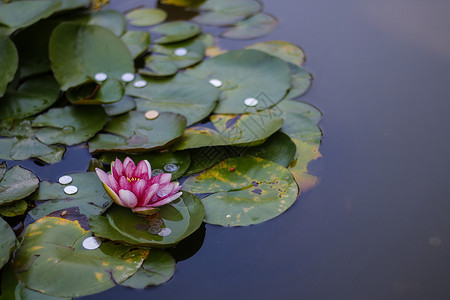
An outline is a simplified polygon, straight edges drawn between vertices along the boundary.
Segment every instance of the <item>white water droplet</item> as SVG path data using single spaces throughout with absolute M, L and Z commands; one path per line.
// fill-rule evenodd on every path
M 150 110 L 145 113 L 145 118 L 149 120 L 151 120 L 155 119 L 159 116 L 159 112 L 155 110 Z
M 69 195 L 71 195 L 77 193 L 78 189 L 76 186 L 70 185 L 71 186 L 67 186 L 64 188 L 64 192 Z
M 152 170 L 152 176 L 158 176 L 160 174 L 164 173 L 164 171 L 160 169 L 156 169 Z
M 66 185 L 71 183 L 73 179 L 72 178 L 71 176 L 65 175 L 66 176 L 61 176 L 58 180 L 60 184 Z
M 174 53 L 177 56 L 185 56 L 188 52 L 189 51 L 185 48 L 179 48 L 175 50 Z
M 257 105 L 258 104 L 258 100 L 255 98 L 246 98 L 244 101 L 244 103 L 246 106 L 253 107 Z
M 96 81 L 100 81 L 100 82 L 104 81 L 108 78 L 107 74 L 103 73 L 96 73 L 94 77 Z
M 228 214 L 226 217 L 227 218 L 231 218 L 231 215 Z
M 124 73 L 121 77 L 121 79 L 125 82 L 129 82 L 133 81 L 135 77 L 133 73 Z
M 164 167 L 164 169 L 167 173 L 168 172 L 172 173 L 177 171 L 179 167 L 176 165 L 172 163 L 168 163 L 170 164 L 166 164 Z
M 134 87 L 138 88 L 142 88 L 146 86 L 147 84 L 148 83 L 144 80 L 137 80 L 139 81 L 135 81 L 133 85 L 134 85 Z
M 85 249 L 89 250 L 93 250 L 98 249 L 101 245 L 102 243 L 100 239 L 92 236 L 85 239 L 82 244 Z
M 208 81 L 210 82 L 209 83 L 216 87 L 221 87 L 223 85 L 222 81 L 221 81 L 217 79 L 212 79 Z
M 159 231 L 158 235 L 164 237 L 170 235 L 172 231 L 170 228 L 162 228 L 160 232 Z

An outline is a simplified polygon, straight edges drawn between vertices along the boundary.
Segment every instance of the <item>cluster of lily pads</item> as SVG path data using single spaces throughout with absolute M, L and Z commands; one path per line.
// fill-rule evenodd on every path
M 105 1 L 73 0 L 0 0 L 0 159 L 5 160 L 0 166 L 0 238 L 1 299 L 64 299 L 97 293 L 118 285 L 140 288 L 162 284 L 173 276 L 176 263 L 168 251 L 199 229 L 203 222 L 228 227 L 258 224 L 276 217 L 288 209 L 301 193 L 317 185 L 318 178 L 308 172 L 308 164 L 320 157 L 321 130 L 317 125 L 321 118 L 320 110 L 296 99 L 306 93 L 312 82 L 312 75 L 302 67 L 306 56 L 300 47 L 284 41 L 269 41 L 250 44 L 239 50 L 227 51 L 219 48 L 213 34 L 203 32 L 202 24 L 224 27 L 223 38 L 249 39 L 269 33 L 278 23 L 273 17 L 263 12 L 262 4 L 255 0 L 161 0 L 160 8 L 141 7 L 126 13 L 105 9 L 93 10 L 92 6 L 99 8 Z M 182 183 L 182 194 L 179 198 L 144 215 L 114 204 L 93 169 L 107 169 L 113 160 L 127 157 L 137 162 L 148 160 L 154 177 L 166 172 Z M 52 164 L 62 160 L 67 147 L 84 143 L 94 157 L 84 173 L 62 174 L 58 182 L 40 181 L 36 175 L 19 165 L 8 169 L 8 162 L 33 159 Z M 169 17 L 163 8 L 175 6 L 193 16 L 190 21 L 164 21 Z

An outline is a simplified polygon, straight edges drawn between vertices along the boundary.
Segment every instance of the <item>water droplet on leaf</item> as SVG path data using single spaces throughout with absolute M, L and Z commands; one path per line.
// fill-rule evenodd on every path
M 150 110 L 145 113 L 145 118 L 149 120 L 151 120 L 155 119 L 159 116 L 159 112 L 155 110 Z
M 217 79 L 212 79 L 208 81 L 210 82 L 209 83 L 216 87 L 221 87 L 223 85 L 222 81 L 221 81 Z
M 133 83 L 134 87 L 138 88 L 142 88 L 146 86 L 147 84 L 148 83 L 144 80 L 139 80 Z
M 135 77 L 134 74 L 130 73 L 124 73 L 121 77 L 121 79 L 125 82 L 129 82 L 133 81 Z
M 61 176 L 58 180 L 60 184 L 67 185 L 65 184 L 70 184 L 72 181 L 73 180 L 71 176 L 65 175 L 66 176 Z
M 172 229 L 166 228 L 162 228 L 160 232 L 159 231 L 158 235 L 164 237 L 170 235 L 172 231 L 170 230 Z
M 173 173 L 177 171 L 179 167 L 176 165 L 172 163 L 171 163 L 164 165 L 164 170 L 167 172 Z
M 246 98 L 244 101 L 244 103 L 246 106 L 253 107 L 257 105 L 258 104 L 258 100 L 255 98 Z
M 179 48 L 175 50 L 174 53 L 177 56 L 184 56 L 188 53 L 187 49 L 183 48 Z
M 69 195 L 71 195 L 77 193 L 78 189 L 76 186 L 70 185 L 71 186 L 67 186 L 64 188 L 64 192 Z
M 94 77 L 96 81 L 100 81 L 101 82 L 106 80 L 108 76 L 106 75 L 108 74 L 102 73 L 96 73 Z
M 96 237 L 89 237 L 85 239 L 82 244 L 85 249 L 90 250 L 94 250 L 100 247 L 102 243 L 100 239 Z

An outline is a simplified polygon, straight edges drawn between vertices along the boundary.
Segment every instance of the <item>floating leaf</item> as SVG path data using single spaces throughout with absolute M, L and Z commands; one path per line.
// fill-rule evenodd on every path
M 314 123 L 318 124 L 322 117 L 322 113 L 315 107 L 310 104 L 304 102 L 288 100 L 283 100 L 272 109 L 276 115 L 283 116 L 287 116 L 291 115 L 295 118 L 295 115 L 300 115 L 309 119 Z M 287 119 L 289 121 L 291 120 Z
M 138 31 L 127 31 L 121 38 L 122 42 L 127 46 L 133 58 L 136 59 L 138 56 L 146 51 L 150 45 L 151 41 L 151 37 L 149 33 L 148 32 Z
M 65 21 L 75 22 L 82 25 L 95 25 L 103 27 L 111 31 L 117 36 L 121 36 L 125 33 L 126 29 L 126 20 L 124 16 L 120 12 L 113 10 L 103 10 L 90 13 L 75 14 L 70 16 L 63 19 Z
M 137 110 L 145 112 L 149 110 L 156 110 L 160 112 L 174 112 L 185 116 L 187 120 L 187 126 L 197 122 L 207 117 L 213 110 L 219 97 L 219 90 L 206 81 L 190 76 L 179 74 L 174 77 L 167 79 L 160 79 L 144 78 L 149 83 L 143 88 L 137 88 L 130 85 L 127 88 L 127 94 L 136 98 Z
M 2 205 L 0 207 L 0 215 L 4 216 L 5 217 L 13 217 L 23 215 L 26 211 L 28 207 L 27 201 L 23 200 L 19 200 L 8 204 Z
M 154 55 L 146 59 L 145 69 L 139 69 L 138 72 L 143 75 L 151 76 L 156 77 L 162 77 L 169 76 L 173 75 L 177 73 L 179 69 L 175 63 L 171 62 L 169 58 L 165 56 Z
M 304 50 L 300 47 L 291 43 L 284 41 L 265 41 L 250 45 L 245 47 L 245 49 L 252 49 L 259 50 L 278 57 L 289 63 L 291 63 L 298 66 L 302 66 L 305 60 L 305 55 Z
M 22 119 L 33 115 L 46 109 L 56 102 L 60 93 L 59 85 L 51 75 L 30 78 L 20 85 L 16 91 L 8 90 L 0 100 L 2 107 L 0 111 L 0 119 Z
M 4 34 L 0 30 L 0 54 L 1 52 L 0 61 L 0 70 L 2 70 L 0 74 L 0 98 L 4 94 L 8 83 L 13 80 L 15 74 L 18 66 L 18 55 L 17 50 L 13 42 Z
M 156 247 L 168 247 L 174 245 L 191 234 L 198 229 L 202 222 L 204 215 L 204 209 L 200 200 L 195 196 L 184 191 L 181 197 L 167 205 L 161 206 L 156 218 L 162 220 L 161 228 L 170 228 L 171 234 L 164 236 L 149 233 L 148 230 L 152 223 L 152 220 L 134 213 L 128 208 L 117 206 L 112 206 L 105 216 L 91 216 L 90 225 L 93 232 L 98 236 L 117 241 L 123 241 L 129 244 Z
M 58 12 L 62 11 L 66 11 L 81 8 L 85 8 L 89 6 L 91 2 L 90 0 L 60 0 L 61 4 L 62 5 L 58 8 Z
M 172 181 L 180 177 L 185 173 L 189 166 L 191 161 L 189 152 L 185 151 L 179 151 L 174 153 L 168 152 L 164 152 L 160 153 L 156 152 L 152 152 L 136 154 L 117 153 L 111 152 L 102 154 L 99 160 L 104 163 L 109 164 L 117 158 L 122 161 L 127 157 L 130 157 L 136 164 L 142 160 L 148 160 L 154 173 L 155 174 L 161 172 L 172 173 Z
M 234 50 L 209 59 L 198 66 L 187 71 L 186 73 L 203 79 L 218 79 L 223 83 L 220 89 L 222 91 L 220 101 L 215 110 L 216 113 L 234 113 L 238 114 L 258 110 L 263 110 L 271 107 L 277 103 L 283 98 L 290 87 L 291 78 L 288 64 L 279 58 L 257 50 Z M 256 98 L 258 101 L 255 107 L 248 107 L 245 103 L 246 98 Z
M 107 116 L 102 108 L 98 106 L 67 106 L 63 108 L 54 108 L 45 113 L 40 115 L 33 121 L 32 126 L 35 127 L 43 127 L 36 130 L 36 137 L 44 143 L 49 145 L 58 143 L 68 145 L 74 145 L 86 141 L 92 137 L 103 128 L 107 120 Z
M 168 281 L 173 277 L 176 267 L 176 263 L 173 257 L 168 253 L 162 250 L 158 249 L 151 249 L 149 255 L 145 260 L 141 267 L 134 275 L 124 282 L 121 285 L 133 288 L 142 289 L 151 286 L 155 286 L 160 285 Z
M 294 138 L 293 141 L 296 145 L 297 151 L 294 159 L 289 166 L 289 170 L 290 170 L 301 191 L 305 192 L 311 189 L 316 186 L 319 182 L 319 178 L 317 176 L 310 174 L 308 168 L 308 164 L 313 161 L 322 157 L 319 151 L 319 144 L 313 144 Z
M 75 207 L 79 208 L 79 213 L 89 218 L 92 215 L 98 215 L 103 213 L 111 205 L 112 201 L 110 197 L 106 193 L 102 185 L 95 172 L 87 172 L 81 173 L 68 174 L 74 180 L 69 184 L 76 186 L 79 190 L 74 194 L 70 195 L 65 193 L 64 188 L 68 185 L 63 185 L 59 183 L 53 183 L 45 181 L 41 182 L 37 191 L 29 197 L 30 200 L 39 201 L 45 201 L 37 206 L 28 213 L 35 221 L 53 212 Z
M 201 33 L 202 27 L 194 23 L 183 21 L 176 21 L 174 22 L 170 22 L 159 25 L 151 29 L 152 32 L 159 34 L 164 36 L 157 39 L 154 43 L 161 44 L 165 44 L 183 41 L 193 37 Z
M 49 51 L 52 64 L 52 69 L 57 80 L 63 90 L 94 80 L 95 74 L 100 73 L 105 73 L 110 78 L 120 79 L 124 73 L 133 73 L 134 69 L 133 60 L 128 49 L 119 38 L 110 31 L 102 27 L 94 25 L 82 25 L 74 23 L 64 23 L 55 28 L 50 40 Z
M 137 271 L 148 254 L 148 250 L 132 248 L 110 242 L 104 242 L 98 249 L 92 250 L 83 249 L 82 243 L 85 239 L 91 236 L 91 232 L 86 232 L 77 221 L 71 221 L 60 218 L 45 217 L 28 226 L 25 232 L 21 246 L 16 252 L 11 266 L 17 278 L 29 288 L 49 295 L 63 297 L 78 297 L 97 293 L 110 288 L 126 280 Z
M 247 17 L 257 13 L 262 9 L 261 4 L 255 0 L 229 0 L 225 1 L 219 0 L 208 0 L 199 7 L 200 14 L 193 19 L 195 22 L 208 25 L 223 26 L 231 25 Z
M 322 134 L 320 129 L 315 122 L 314 122 L 309 118 L 303 115 L 301 110 L 290 110 L 287 108 L 294 108 L 291 102 L 290 107 L 282 106 L 283 110 L 272 110 L 276 115 L 281 117 L 285 120 L 281 131 L 285 133 L 291 137 L 291 138 L 295 138 L 312 144 L 319 145 L 321 140 Z M 298 107 L 302 105 L 295 105 Z M 277 105 L 276 109 L 279 108 Z
M 232 27 L 220 35 L 226 38 L 233 39 L 237 39 L 241 40 L 252 39 L 261 37 L 273 31 L 278 25 L 278 21 L 273 17 L 267 14 L 258 14 L 247 19 L 239 22 Z
M 180 150 L 212 146 L 234 145 L 243 146 L 249 146 L 263 143 L 267 138 L 280 129 L 283 123 L 282 119 L 268 112 L 264 111 L 255 114 L 233 115 L 213 115 L 211 118 L 214 127 L 207 125 L 191 127 L 187 129 L 181 139 L 174 144 L 172 150 Z
M 215 193 L 202 199 L 205 209 L 205 222 L 225 226 L 244 226 L 261 223 L 280 215 L 295 202 L 298 192 L 298 188 L 289 171 L 282 166 L 270 161 L 255 157 L 247 156 L 227 159 L 199 175 L 189 177 L 183 184 L 183 189 L 196 193 Z
M 105 111 L 108 116 L 116 116 L 124 113 L 134 109 L 136 108 L 136 104 L 133 98 L 126 96 L 120 100 L 120 101 L 108 104 L 104 104 L 102 105 Z
M 182 135 L 186 126 L 186 118 L 180 115 L 172 113 L 160 113 L 156 119 L 150 120 L 146 119 L 144 113 L 135 111 L 131 111 L 127 113 L 114 118 L 107 123 L 104 129 L 108 134 L 100 133 L 88 143 L 90 152 L 111 151 L 141 151 L 160 148 L 167 145 L 175 139 Z
M 155 25 L 164 21 L 167 17 L 167 13 L 160 9 L 144 8 L 140 8 L 142 9 L 137 9 L 130 12 L 126 15 L 126 17 L 130 24 L 134 26 L 145 27 Z
M 8 261 L 12 250 L 16 245 L 16 237 L 13 231 L 9 225 L 0 217 L 0 270 Z
M 23 168 L 19 166 L 15 166 L 8 170 L 5 174 L 0 182 L 0 205 L 10 203 L 24 198 L 34 192 L 39 185 L 39 181 L 37 177 L 30 171 Z
M 106 80 L 100 84 L 93 82 L 86 83 L 86 84 L 71 88 L 67 90 L 66 95 L 69 101 L 74 104 L 81 105 L 103 104 L 107 104 L 117 102 L 121 100 L 125 94 L 125 88 L 123 83 L 116 79 L 112 78 Z
M 291 72 L 291 77 L 292 79 L 291 83 L 291 87 L 288 93 L 285 97 L 285 99 L 294 99 L 299 97 L 306 93 L 311 86 L 313 78 L 311 74 L 305 69 L 292 64 L 289 65 Z

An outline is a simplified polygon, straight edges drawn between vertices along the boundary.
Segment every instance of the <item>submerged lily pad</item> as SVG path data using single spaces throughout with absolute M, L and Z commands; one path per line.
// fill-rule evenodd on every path
M 255 114 L 233 115 L 213 115 L 211 119 L 213 126 L 207 124 L 202 126 L 201 125 L 188 128 L 180 140 L 175 143 L 172 148 L 174 150 L 180 150 L 204 147 L 209 146 L 222 146 L 226 145 L 245 146 L 249 146 L 263 143 L 267 138 L 280 129 L 283 124 L 283 120 L 269 112 L 264 111 Z
M 124 73 L 134 73 L 133 59 L 128 49 L 122 41 L 110 31 L 102 27 L 94 25 L 82 25 L 74 23 L 64 23 L 55 28 L 50 40 L 49 50 L 52 67 L 55 77 L 63 90 L 94 80 L 96 73 L 103 73 L 107 74 L 108 78 L 114 78 L 119 80 Z
M 0 111 L 0 119 L 22 119 L 33 115 L 46 109 L 56 102 L 60 93 L 59 85 L 51 75 L 30 78 L 20 85 L 16 91 L 8 90 L 0 101 L 2 105 L 2 109 Z
M 196 22 L 207 25 L 224 26 L 231 25 L 247 17 L 257 13 L 262 9 L 260 2 L 253 0 L 229 0 L 225 1 L 219 0 L 208 0 L 199 7 L 200 14 L 192 20 Z
M 185 116 L 187 120 L 187 126 L 197 122 L 207 117 L 213 110 L 219 97 L 219 93 L 218 89 L 214 87 L 206 81 L 190 76 L 179 74 L 172 78 L 164 79 L 144 78 L 149 83 L 143 88 L 137 88 L 130 85 L 127 88 L 127 94 L 136 98 L 137 110 L 145 112 L 149 110 L 156 110 L 160 112 L 174 112 Z
M 151 41 L 151 37 L 149 33 L 148 32 L 138 31 L 128 31 L 121 37 L 122 43 L 123 41 L 128 48 L 131 53 L 131 54 L 134 59 L 138 57 L 138 56 L 146 51 L 150 45 Z
M 221 34 L 221 36 L 230 39 L 236 39 L 241 40 L 258 38 L 263 36 L 273 31 L 278 25 L 278 21 L 274 17 L 267 14 L 258 14 L 245 20 L 241 21 L 237 23 L 232 27 Z
M 8 261 L 12 250 L 16 245 L 16 237 L 13 231 L 9 225 L 0 217 L 0 270 Z
M 74 145 L 86 141 L 92 137 L 103 128 L 107 120 L 107 116 L 102 107 L 96 106 L 67 106 L 63 108 L 54 108 L 34 119 L 32 126 L 35 127 L 44 127 L 36 129 L 36 137 L 44 143 L 49 145 L 58 143 L 68 145 Z
M 63 189 L 68 185 L 63 185 L 59 183 L 55 183 L 44 181 L 41 182 L 36 192 L 30 196 L 29 200 L 40 201 L 44 201 L 30 211 L 29 215 L 36 220 L 48 215 L 53 212 L 75 207 L 79 208 L 79 213 L 89 218 L 92 215 L 98 215 L 103 213 L 111 205 L 112 201 L 110 197 L 106 193 L 102 185 L 95 172 L 80 173 L 67 174 L 73 178 L 70 184 L 76 186 L 79 190 L 74 194 L 66 194 Z
M 104 242 L 98 249 L 92 250 L 85 249 L 82 244 L 85 239 L 91 236 L 91 232 L 86 232 L 77 221 L 71 221 L 60 218 L 45 217 L 28 226 L 25 232 L 21 246 L 16 252 L 11 265 L 16 277 L 29 288 L 49 295 L 63 297 L 78 297 L 97 293 L 110 288 L 126 280 L 138 270 L 148 254 L 148 250 L 128 247 L 110 242 Z
M 28 207 L 27 201 L 23 200 L 19 200 L 8 204 L 0 205 L 0 215 L 6 217 L 13 217 L 23 215 L 26 211 Z
M 183 21 L 176 21 L 162 24 L 155 27 L 150 30 L 153 32 L 164 36 L 157 39 L 154 43 L 161 44 L 166 44 L 170 43 L 179 42 L 193 37 L 201 33 L 202 27 L 194 23 Z
M 298 192 L 298 188 L 289 171 L 282 166 L 270 161 L 250 156 L 246 156 L 227 159 L 208 170 L 196 176 L 189 177 L 183 184 L 183 189 L 195 193 L 214 193 L 202 199 L 205 209 L 205 222 L 225 226 L 244 226 L 261 223 L 280 215 L 295 202 Z
M 150 120 L 146 119 L 144 112 L 131 111 L 127 113 L 114 118 L 107 123 L 104 129 L 107 133 L 101 133 L 96 135 L 89 143 L 89 149 L 91 152 L 110 151 L 141 151 L 161 148 L 182 135 L 186 126 L 186 118 L 178 114 L 166 112 L 161 112 L 156 119 Z
M 189 166 L 191 161 L 189 152 L 185 151 L 179 151 L 174 153 L 168 152 L 164 152 L 160 153 L 156 152 L 152 152 L 136 154 L 118 153 L 111 152 L 102 154 L 99 160 L 104 163 L 109 164 L 117 158 L 123 161 L 126 157 L 130 157 L 136 164 L 142 160 L 148 160 L 154 173 L 164 172 L 165 173 L 172 173 L 172 181 L 180 177 L 185 173 Z
M 220 101 L 215 110 L 216 113 L 234 113 L 238 114 L 248 112 L 267 109 L 273 106 L 283 98 L 290 87 L 291 80 L 289 67 L 288 64 L 279 58 L 257 50 L 235 50 L 214 57 L 207 60 L 198 66 L 187 71 L 186 73 L 203 79 L 215 79 L 220 80 L 223 84 L 219 89 L 222 91 Z M 254 106 L 250 107 L 245 104 L 246 98 L 254 98 L 258 100 Z
M 291 63 L 298 66 L 302 66 L 305 60 L 305 55 L 304 50 L 300 47 L 291 43 L 284 41 L 265 41 L 250 45 L 245 47 L 247 49 L 252 49 L 259 50 L 278 57 L 289 63 Z
M 25 198 L 36 190 L 39 184 L 38 178 L 30 171 L 23 168 L 19 166 L 15 166 L 7 171 L 3 177 L 0 182 L 0 205 L 9 203 Z
M 4 94 L 8 83 L 13 80 L 15 74 L 18 66 L 18 55 L 17 50 L 14 44 L 8 37 L 0 31 L 0 54 L 1 52 L 0 61 L 0 68 L 2 72 L 0 76 L 0 98 Z
M 151 286 L 156 286 L 164 283 L 170 280 L 173 276 L 175 271 L 176 263 L 174 259 L 170 254 L 163 250 L 157 249 L 151 249 L 149 255 L 145 260 L 141 267 L 134 275 L 124 282 L 121 285 L 133 288 L 142 289 Z
M 167 17 L 167 13 L 163 10 L 159 9 L 145 8 L 140 8 L 142 9 L 137 9 L 130 12 L 126 15 L 126 17 L 130 24 L 134 26 L 145 27 L 155 25 L 164 21 Z
M 167 205 L 161 206 L 156 218 L 162 220 L 161 228 L 170 228 L 170 234 L 162 236 L 148 232 L 151 221 L 142 216 L 134 213 L 128 208 L 117 206 L 113 206 L 107 211 L 106 216 L 91 216 L 90 225 L 93 232 L 98 236 L 116 241 L 121 241 L 135 245 L 142 245 L 154 247 L 168 247 L 174 245 L 191 234 L 198 229 L 202 222 L 204 215 L 204 209 L 200 200 L 195 196 L 184 191 L 181 197 Z

